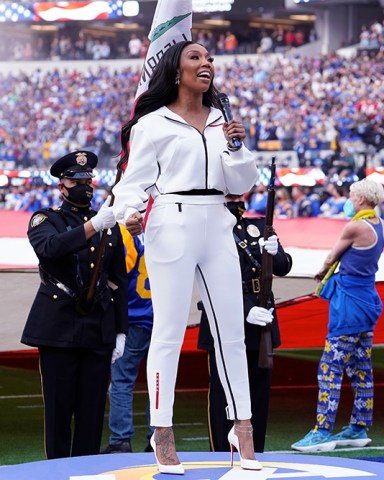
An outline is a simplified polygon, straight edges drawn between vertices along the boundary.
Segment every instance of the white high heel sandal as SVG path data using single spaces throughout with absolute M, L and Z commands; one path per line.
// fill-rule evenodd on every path
M 228 440 L 230 445 L 231 453 L 231 467 L 233 467 L 234 455 L 234 447 L 238 451 L 240 459 L 240 465 L 242 469 L 251 470 L 262 470 L 262 465 L 256 460 L 246 459 L 242 458 L 239 446 L 239 440 L 237 435 L 235 434 L 235 426 L 233 426 L 228 435 Z M 248 432 L 252 432 L 252 427 L 246 427 Z
M 152 446 L 155 456 L 157 464 L 158 469 L 160 473 L 169 474 L 174 474 L 183 475 L 184 473 L 184 469 L 181 463 L 174 465 L 165 465 L 160 463 L 157 457 L 156 450 L 156 443 L 154 438 L 154 434 L 153 434 L 150 440 L 150 445 Z

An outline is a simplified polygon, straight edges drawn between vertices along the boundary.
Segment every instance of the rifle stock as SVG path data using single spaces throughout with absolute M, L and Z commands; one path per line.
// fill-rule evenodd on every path
M 273 257 L 263 248 L 262 256 L 260 282 L 259 307 L 268 308 L 269 299 L 271 295 L 272 291 L 273 265 Z M 272 369 L 273 365 L 272 328 L 270 324 L 261 328 L 259 350 L 258 367 Z M 268 196 L 265 227 L 263 232 L 264 240 L 267 240 L 270 236 L 274 234 L 273 225 L 273 218 L 275 198 L 275 171 L 276 173 L 275 157 L 272 157 L 271 166 L 271 176 L 268 188 Z

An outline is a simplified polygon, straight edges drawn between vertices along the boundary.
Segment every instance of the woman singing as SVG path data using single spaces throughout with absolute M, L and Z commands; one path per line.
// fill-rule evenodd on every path
M 188 41 L 175 44 L 166 51 L 155 69 L 147 91 L 139 97 L 133 118 L 122 127 L 123 160 L 129 156 L 128 167 L 122 179 L 114 188 L 116 218 L 134 235 L 141 232 L 145 212 L 150 194 L 155 201 L 148 218 L 145 241 L 147 268 L 151 284 L 154 313 L 154 325 L 147 363 L 147 377 L 151 408 L 151 425 L 156 427 L 151 442 L 155 452 L 159 471 L 163 473 L 183 474 L 184 470 L 176 453 L 172 424 L 175 383 L 180 352 L 188 319 L 195 276 L 205 306 L 215 344 L 219 374 L 226 395 L 228 418 L 234 420 L 234 426 L 228 437 L 229 443 L 239 451 L 242 468 L 256 470 L 263 467 L 255 460 L 250 419 L 251 414 L 244 335 L 241 275 L 238 256 L 232 232 L 236 219 L 225 206 L 225 193 L 241 194 L 249 190 L 257 180 L 258 172 L 253 155 L 242 144 L 235 148 L 232 138 L 245 139 L 245 130 L 242 124 L 234 119 L 226 123 L 221 112 L 217 107 L 217 91 L 213 85 L 214 70 L 211 56 L 202 45 Z

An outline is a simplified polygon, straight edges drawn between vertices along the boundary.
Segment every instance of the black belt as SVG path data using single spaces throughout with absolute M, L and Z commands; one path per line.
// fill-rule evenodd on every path
M 245 281 L 242 282 L 243 292 L 244 293 L 254 293 L 256 294 L 260 292 L 260 279 L 258 278 L 253 278 L 253 279 Z
M 39 268 L 40 278 L 44 286 L 48 282 L 55 286 L 64 292 L 70 297 L 76 301 L 80 299 L 81 293 L 75 292 L 44 270 L 43 270 L 41 266 Z M 104 293 L 107 288 L 107 284 L 100 288 L 102 289 L 97 289 L 94 298 L 95 301 L 99 301 L 101 297 Z M 87 290 L 84 291 L 87 292 Z
M 64 292 L 69 296 L 75 300 L 77 300 L 79 296 L 78 294 L 73 291 L 68 287 L 64 284 L 55 278 L 47 272 L 40 266 L 39 269 L 40 276 L 41 280 L 44 285 L 48 282 L 55 286 Z
M 186 195 L 223 195 L 225 194 L 221 191 L 214 189 L 194 189 L 187 191 L 182 191 L 172 192 L 169 194 Z

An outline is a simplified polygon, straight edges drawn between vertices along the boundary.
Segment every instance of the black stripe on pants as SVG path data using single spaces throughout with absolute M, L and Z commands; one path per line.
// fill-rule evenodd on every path
M 271 385 L 271 369 L 262 369 L 258 367 L 258 351 L 247 351 L 248 372 L 251 398 L 251 402 L 253 434 L 254 447 L 256 452 L 263 452 L 264 448 L 268 414 L 270 385 Z M 227 419 L 226 413 L 225 409 L 227 405 L 225 394 L 219 378 L 216 363 L 215 352 L 211 351 L 208 355 L 210 382 L 208 397 L 209 434 L 211 451 L 231 451 L 227 438 L 229 432 L 233 425 L 233 421 Z

